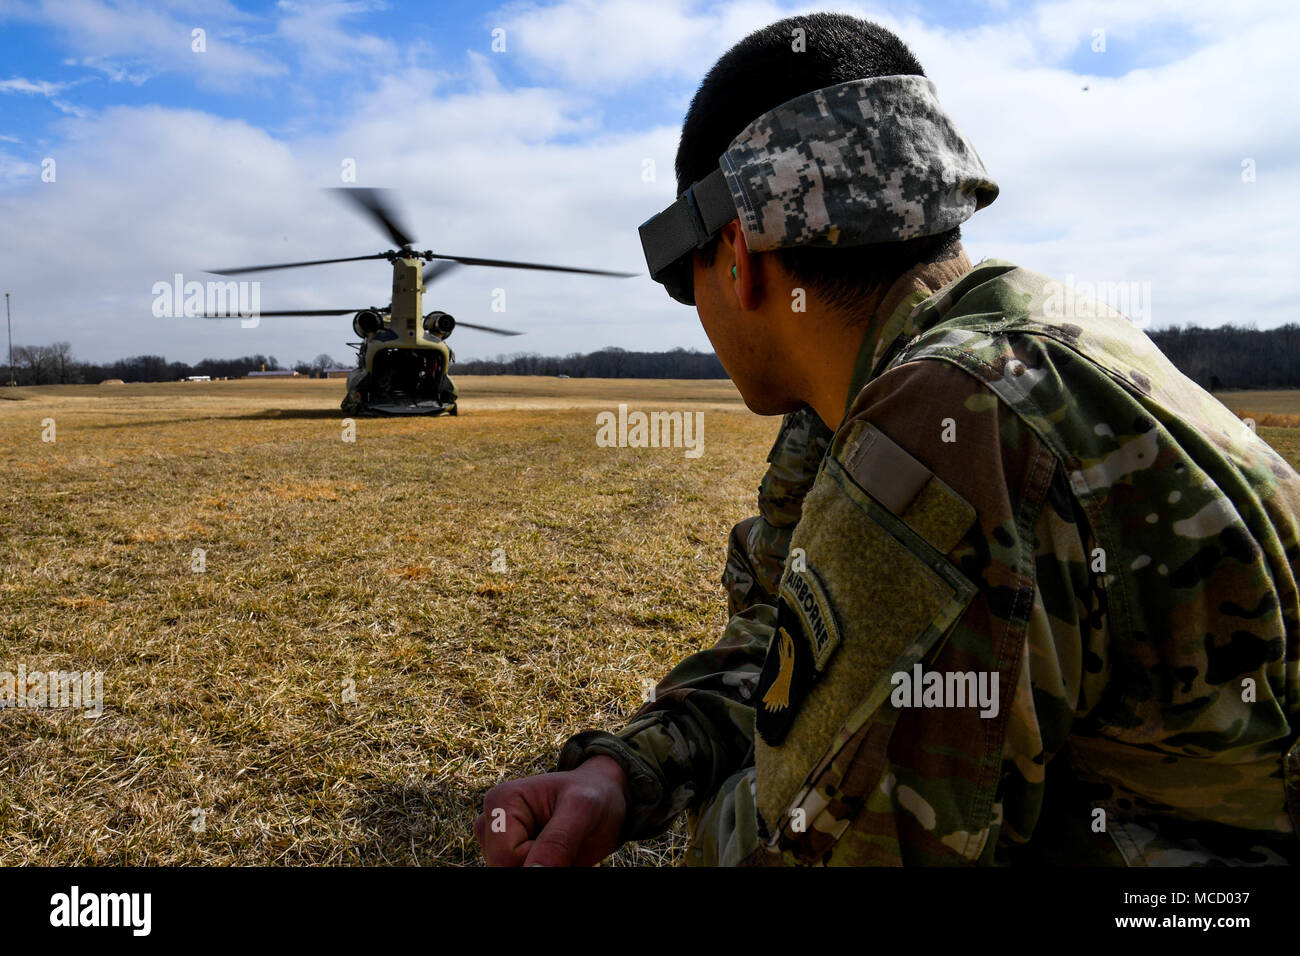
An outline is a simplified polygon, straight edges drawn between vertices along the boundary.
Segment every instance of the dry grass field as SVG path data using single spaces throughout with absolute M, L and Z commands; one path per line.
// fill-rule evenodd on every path
M 643 678 L 660 676 L 674 659 L 715 641 L 726 618 L 719 578 L 730 524 L 749 514 L 777 422 L 749 414 L 728 382 L 649 382 L 463 378 L 460 417 L 431 420 L 357 419 L 355 443 L 342 441 L 339 380 L 41 388 L 0 391 L 0 537 L 3 547 L 0 671 L 102 670 L 105 708 L 98 720 L 61 710 L 0 710 L 0 863 L 386 863 L 461 864 L 478 860 L 470 825 L 484 791 L 504 777 L 549 769 L 559 742 L 578 729 L 616 725 L 640 704 Z M 705 409 L 704 453 L 688 460 L 681 449 L 597 448 L 594 410 L 621 402 L 648 408 Z M 623 851 L 621 862 L 658 862 L 672 842 Z M 194 549 L 205 551 L 205 573 L 192 571 Z M 55 421 L 54 443 L 40 440 L 46 418 Z M 504 549 L 505 572 L 492 570 L 497 548 Z
M 104 711 L 97 719 L 66 710 L 13 708 L 0 713 L 0 864 L 475 864 L 479 860 L 470 825 L 484 791 L 503 778 L 549 769 L 559 742 L 578 729 L 615 726 L 640 703 L 644 684 L 686 653 L 712 643 L 726 621 L 719 576 L 730 525 L 753 512 L 755 491 L 778 421 L 750 415 L 729 383 L 463 378 L 460 417 L 435 420 L 357 419 L 355 443 L 342 440 L 339 380 L 0 389 L 1 671 L 103 671 Z M 681 449 L 609 449 L 595 446 L 595 409 L 704 409 L 704 454 L 688 460 Z M 1240 400 L 1257 415 L 1300 413 L 1300 393 L 1245 393 Z M 665 863 L 681 841 L 673 835 L 621 851 L 616 863 Z M 1300 462 L 1300 432 L 1263 426 L 1259 432 L 1293 462 Z M 45 419 L 54 419 L 54 442 L 42 441 Z
M 1270 426 L 1292 428 L 1300 427 L 1300 389 L 1292 390 L 1230 391 L 1217 392 L 1216 396 L 1226 405 L 1243 418 L 1253 418 L 1258 426 Z

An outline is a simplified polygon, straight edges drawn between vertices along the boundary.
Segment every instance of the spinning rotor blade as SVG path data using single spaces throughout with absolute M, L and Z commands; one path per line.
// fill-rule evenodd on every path
M 252 272 L 267 271 L 325 264 L 389 258 L 387 252 L 378 254 L 350 257 L 253 266 L 216 270 L 208 270 L 211 274 L 222 275 L 236 275 Z
M 257 313 L 257 317 L 325 316 L 337 316 L 368 310 L 360 309 L 339 309 L 337 310 L 295 310 L 261 311 Z M 238 314 L 218 315 L 205 313 L 196 317 L 211 319 L 249 318 Z
M 423 283 L 426 287 L 439 278 L 460 267 L 460 263 L 452 261 L 441 261 L 428 264 L 423 271 Z
M 434 254 L 429 253 L 430 257 L 434 259 L 445 260 L 467 265 L 488 266 L 573 273 L 619 277 L 632 277 L 638 274 L 603 270 L 571 267 L 504 260 Z
M 332 191 L 347 198 L 373 219 L 390 238 L 402 248 L 409 248 L 414 241 L 409 232 L 400 226 L 387 198 L 387 190 L 364 188 L 333 187 Z
M 525 333 L 506 330 L 474 324 L 457 320 L 456 325 L 457 328 L 469 328 L 500 335 L 511 336 L 517 336 Z

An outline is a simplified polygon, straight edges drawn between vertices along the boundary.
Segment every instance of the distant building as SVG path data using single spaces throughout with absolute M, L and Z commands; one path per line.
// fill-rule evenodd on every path
M 255 371 L 251 371 L 247 373 L 249 377 L 298 377 L 299 373 L 291 369 L 275 369 L 277 370 Z
M 322 370 L 323 377 L 328 379 L 343 378 L 347 378 L 353 370 L 349 368 L 327 368 Z
M 204 375 L 188 376 L 184 381 L 193 382 L 211 382 L 211 376 Z

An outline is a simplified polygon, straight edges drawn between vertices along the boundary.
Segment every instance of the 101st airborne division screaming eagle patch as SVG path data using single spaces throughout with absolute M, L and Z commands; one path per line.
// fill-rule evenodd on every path
M 777 628 L 762 669 L 757 690 L 756 729 L 768 745 L 777 745 L 784 739 L 798 712 L 799 706 L 840 642 L 839 630 L 826 592 L 814 572 L 790 570 L 782 582 L 778 604 Z

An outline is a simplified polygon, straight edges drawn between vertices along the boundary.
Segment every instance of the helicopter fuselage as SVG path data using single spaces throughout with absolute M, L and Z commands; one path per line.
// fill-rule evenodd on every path
M 353 328 L 362 339 L 358 346 L 358 367 L 349 375 L 346 395 L 341 406 L 348 414 L 440 416 L 457 414 L 457 389 L 447 373 L 455 355 L 444 341 L 454 327 L 454 319 L 441 311 L 423 315 L 423 259 L 415 257 L 393 256 L 392 302 L 389 311 L 365 310 L 356 314 Z

